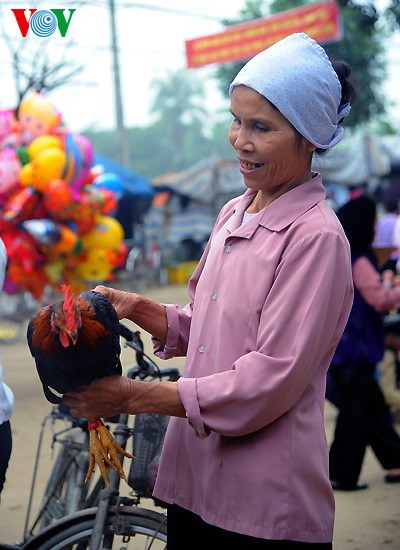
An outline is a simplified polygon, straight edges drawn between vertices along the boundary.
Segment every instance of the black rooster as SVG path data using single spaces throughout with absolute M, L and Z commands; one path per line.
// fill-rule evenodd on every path
M 35 360 L 37 370 L 47 400 L 53 403 L 61 403 L 61 397 L 55 393 L 62 394 L 72 391 L 97 379 L 114 374 L 123 374 L 120 359 L 121 348 L 119 337 L 119 319 L 110 301 L 100 293 L 92 291 L 85 292 L 77 296 L 71 294 L 69 286 L 62 285 L 63 299 L 43 308 L 30 320 L 27 330 L 27 338 L 30 351 Z M 99 467 L 106 484 L 109 485 L 107 466 L 114 468 L 126 479 L 118 458 L 117 451 L 132 459 L 116 442 L 100 419 L 91 419 L 89 423 L 90 437 L 90 463 L 86 480 L 89 479 L 96 463 Z

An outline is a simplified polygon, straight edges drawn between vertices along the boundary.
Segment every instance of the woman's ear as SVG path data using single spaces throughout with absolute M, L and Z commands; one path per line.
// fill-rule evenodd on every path
M 311 143 L 310 141 L 303 137 L 305 144 L 306 150 L 312 153 L 317 149 L 317 146 Z

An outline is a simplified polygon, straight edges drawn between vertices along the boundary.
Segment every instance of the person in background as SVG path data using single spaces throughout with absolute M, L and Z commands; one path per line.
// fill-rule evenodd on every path
M 14 400 L 12 390 L 3 382 L 2 373 L 2 366 L 0 362 L 0 492 L 1 494 L 5 482 L 7 470 L 12 449 L 12 437 L 10 419 L 12 413 Z M 0 289 L 2 289 L 4 280 L 7 261 L 6 249 L 1 238 L 0 239 Z
M 385 199 L 384 206 L 385 210 L 384 214 L 377 219 L 373 244 L 374 248 L 385 247 L 395 247 L 400 248 L 400 243 L 395 245 L 395 230 L 396 224 L 400 218 L 399 217 L 399 199 L 390 196 Z M 389 259 L 382 267 L 379 271 L 391 270 L 396 274 L 396 265 L 398 258 L 398 252 L 396 251 L 391 254 Z
M 73 413 L 90 419 L 122 413 L 156 412 L 171 415 L 153 496 L 168 504 L 168 550 L 186 550 L 189 538 L 191 550 L 239 550 L 255 548 L 333 548 L 334 497 L 328 474 L 328 451 L 323 417 L 326 372 L 349 315 L 353 296 L 349 245 L 337 217 L 328 204 L 321 176 L 311 171 L 312 154 L 332 148 L 344 135 L 340 122 L 349 112 L 355 93 L 349 81 L 350 68 L 343 61 L 332 64 L 322 47 L 304 33 L 289 36 L 251 59 L 230 84 L 232 120 L 228 135 L 248 190 L 222 207 L 205 250 L 188 285 L 190 303 L 183 308 L 173 304 L 159 304 L 140 295 L 100 286 L 94 289 L 109 297 L 120 318 L 128 318 L 153 335 L 156 354 L 163 359 L 186 355 L 185 372 L 178 382 L 147 383 L 118 376 L 103 379 L 62 397 Z
M 400 421 L 400 329 L 400 313 L 395 313 L 386 316 L 384 320 L 385 336 L 385 351 L 383 359 L 378 365 L 378 380 L 386 402 L 392 414 L 394 421 Z
M 337 213 L 351 247 L 352 267 L 355 294 L 350 316 L 342 337 L 336 349 L 329 371 L 339 395 L 339 407 L 333 441 L 330 448 L 329 459 L 330 478 L 333 488 L 337 490 L 351 491 L 368 488 L 366 484 L 358 483 L 366 449 L 369 444 L 386 473 L 385 478 L 386 482 L 400 482 L 400 438 L 395 429 L 387 406 L 376 379 L 377 363 L 382 359 L 384 352 L 384 332 L 383 317 L 385 312 L 400 307 L 400 285 L 388 288 L 383 282 L 377 267 L 376 257 L 372 246 L 376 217 L 376 206 L 374 201 L 365 195 L 344 204 Z

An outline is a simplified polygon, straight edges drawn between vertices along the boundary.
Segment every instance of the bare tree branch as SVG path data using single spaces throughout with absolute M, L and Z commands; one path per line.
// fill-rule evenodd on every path
M 71 50 L 71 44 L 66 45 L 58 60 L 51 62 L 47 56 L 46 44 L 41 44 L 35 48 L 32 47 L 33 42 L 27 39 L 18 44 L 18 48 L 14 47 L 15 41 L 11 40 L 4 29 L 1 29 L 0 34 L 4 41 L 10 53 L 11 66 L 18 100 L 18 106 L 21 101 L 28 91 L 33 90 L 43 93 L 48 92 L 71 83 L 72 79 L 83 71 L 83 65 L 77 64 L 74 60 L 68 59 L 67 52 L 67 48 Z

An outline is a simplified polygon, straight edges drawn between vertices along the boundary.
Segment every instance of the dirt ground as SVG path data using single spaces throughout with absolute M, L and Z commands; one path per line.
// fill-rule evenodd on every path
M 1 345 L 0 350 L 5 382 L 13 389 L 15 397 L 15 408 L 12 418 L 13 450 L 5 487 L 1 496 L 0 513 L 0 542 L 10 544 L 23 538 L 38 440 L 43 419 L 49 413 L 50 407 L 44 397 L 34 364 L 25 341 L 12 345 Z M 354 493 L 336 493 L 336 516 L 334 544 L 336 550 L 400 549 L 400 485 L 388 485 L 383 482 L 383 473 L 373 455 L 368 450 L 362 474 L 362 481 L 368 482 L 370 486 L 368 490 Z M 52 457 L 49 431 L 46 427 L 38 469 L 38 475 L 31 515 L 32 519 L 51 466 Z M 182 286 L 170 286 L 158 289 L 151 289 L 145 294 L 161 302 L 185 304 L 187 300 L 186 288 Z M 327 404 L 325 416 L 328 442 L 331 439 L 335 416 L 335 410 Z M 124 348 L 122 358 L 125 366 L 134 362 L 134 353 L 130 350 Z M 151 352 L 148 334 L 142 333 L 147 352 Z M 183 359 L 169 361 L 171 366 L 183 367 Z

